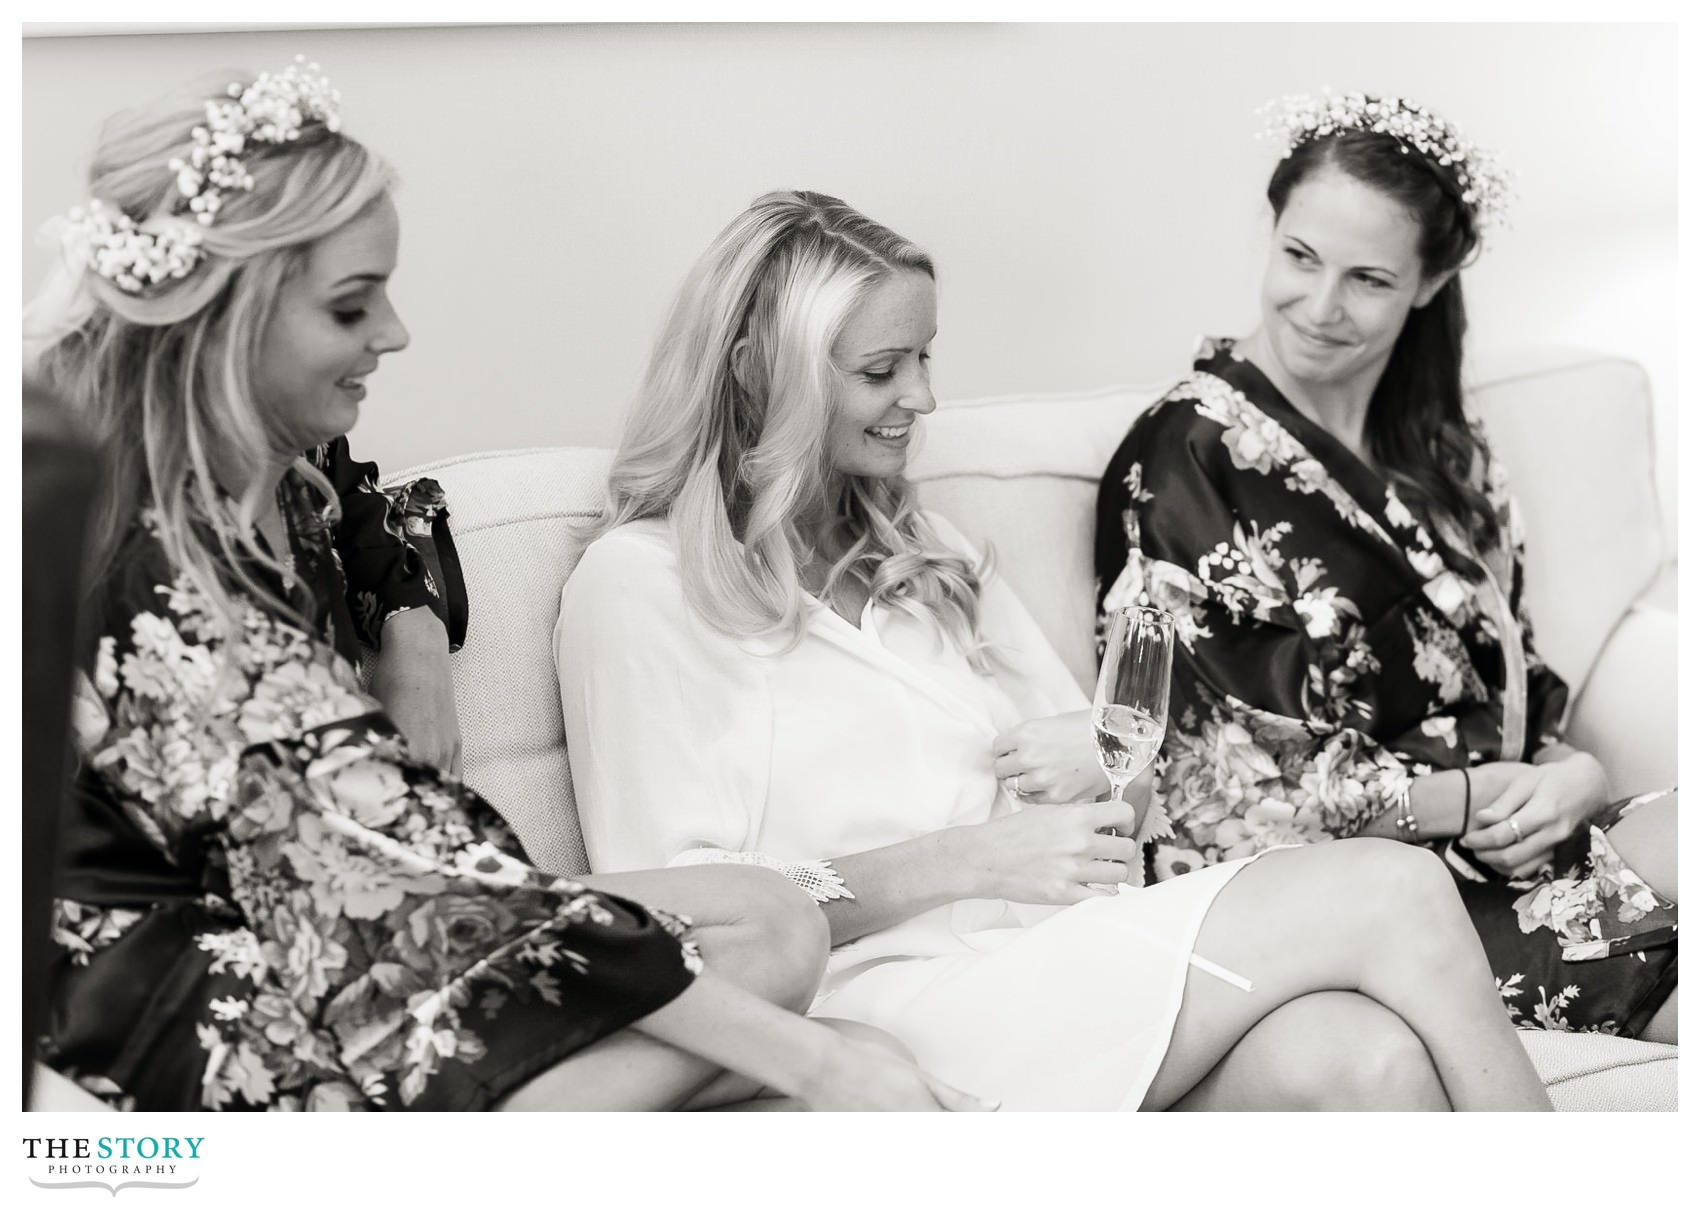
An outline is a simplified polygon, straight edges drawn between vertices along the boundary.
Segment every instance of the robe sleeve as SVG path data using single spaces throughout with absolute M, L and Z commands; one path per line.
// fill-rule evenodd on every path
M 592 543 L 563 589 L 554 643 L 575 797 L 591 867 L 595 872 L 660 868 L 698 851 L 747 852 L 757 832 L 756 815 L 765 802 L 770 703 L 753 658 L 733 639 L 700 620 L 686 601 L 678 565 L 663 523 L 618 529 Z M 773 856 L 777 861 L 812 860 L 819 856 Z
M 199 1101 L 207 1107 L 267 1107 L 319 1086 L 322 1098 L 394 1108 L 477 1108 L 568 1054 L 666 1003 L 688 984 L 698 964 L 674 919 L 528 866 L 494 810 L 463 785 L 407 758 L 399 733 L 323 647 L 293 624 L 250 609 L 237 647 L 185 577 L 173 577 L 155 545 L 151 569 L 113 580 L 121 598 L 103 603 L 94 669 L 79 682 L 75 727 L 87 777 L 98 780 L 139 838 L 210 895 L 192 938 L 178 933 L 170 904 L 147 909 L 152 957 L 171 978 L 146 1005 L 147 1016 L 182 1026 L 206 1054 Z M 107 996 L 131 987 L 111 976 L 144 956 L 134 947 L 83 961 Z M 121 1036 L 127 1007 L 113 1003 L 105 1031 Z M 85 874 L 78 886 L 99 891 L 102 882 Z
M 425 477 L 390 492 L 380 488 L 377 464 L 354 459 L 345 435 L 307 452 L 307 459 L 330 480 L 342 508 L 333 539 L 347 585 L 348 606 L 361 643 L 372 650 L 380 648 L 383 625 L 392 617 L 410 609 L 430 609 L 443 623 L 453 652 L 464 642 L 467 615 L 466 596 L 447 523 L 447 510 L 439 484 Z
M 1261 532 L 1234 508 L 1220 427 L 1197 416 L 1189 399 L 1169 399 L 1140 417 L 1114 456 L 1100 487 L 1095 547 L 1104 611 L 1138 603 L 1158 606 L 1175 614 L 1177 638 L 1168 729 L 1158 767 L 1157 795 L 1177 828 L 1177 846 L 1191 845 L 1211 862 L 1247 855 L 1279 842 L 1350 836 L 1391 807 L 1413 774 L 1405 757 L 1349 723 L 1347 701 L 1330 691 L 1361 658 L 1352 628 L 1311 630 L 1296 607 L 1292 566 L 1280 558 L 1273 528 Z

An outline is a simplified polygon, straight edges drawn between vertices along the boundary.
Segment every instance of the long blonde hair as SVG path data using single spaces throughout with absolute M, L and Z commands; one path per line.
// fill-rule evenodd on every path
M 985 571 L 954 551 L 928 525 L 907 480 L 833 475 L 824 440 L 836 397 L 831 349 L 853 312 L 879 285 L 900 272 L 934 275 L 933 263 L 921 249 L 837 199 L 806 191 L 781 191 L 762 196 L 721 232 L 684 281 L 654 347 L 641 392 L 630 414 L 610 471 L 604 509 L 589 530 L 591 539 L 632 520 L 666 516 L 674 533 L 687 601 L 711 625 L 734 635 L 778 633 L 795 645 L 808 623 L 800 569 L 812 551 L 799 520 L 820 509 L 835 520 L 832 537 L 843 550 L 828 572 L 821 597 L 828 599 L 845 584 L 860 586 L 872 601 L 932 619 L 979 665 L 978 596 Z M 746 339 L 749 347 L 736 371 L 734 350 Z
M 251 536 L 270 479 L 264 475 L 289 449 L 286 436 L 255 398 L 253 374 L 280 286 L 303 265 L 311 243 L 339 229 L 385 197 L 394 184 L 391 168 L 361 144 L 314 121 L 294 140 L 284 144 L 251 143 L 241 156 L 254 188 L 229 192 L 214 224 L 202 228 L 204 256 L 188 275 L 131 294 L 67 257 L 25 312 L 26 363 L 35 379 L 80 413 L 103 450 L 108 483 L 90 524 L 94 590 L 143 510 L 152 509 L 166 554 L 236 635 L 240 593 L 289 618 L 297 614 L 249 572 L 254 565 L 282 572 Z M 183 154 L 209 100 L 224 98 L 230 75 L 215 84 L 114 115 L 104 126 L 89 172 L 90 196 L 142 223 L 171 215 L 182 202 L 169 161 Z M 303 459 L 295 464 L 334 508 L 331 486 Z M 247 486 L 233 513 L 215 471 Z

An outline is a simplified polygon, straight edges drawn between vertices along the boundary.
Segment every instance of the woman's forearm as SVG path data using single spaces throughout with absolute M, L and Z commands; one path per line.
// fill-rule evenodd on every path
M 986 895 L 963 845 L 963 827 L 939 831 L 894 845 L 835 859 L 831 863 L 855 898 L 842 898 L 823 903 L 834 946 L 885 928 L 952 901 Z
M 1416 821 L 1416 834 L 1419 839 L 1428 840 L 1456 837 L 1465 832 L 1466 774 L 1462 769 L 1430 773 L 1412 780 L 1410 795 L 1410 810 Z M 1399 808 L 1390 808 L 1368 822 L 1359 832 L 1360 837 L 1403 838 L 1397 827 Z
M 833 1049 L 840 1045 L 840 1038 L 828 1028 L 775 1006 L 707 969 L 671 1001 L 634 1024 L 642 1033 L 790 1096 L 807 1093 L 827 1067 Z

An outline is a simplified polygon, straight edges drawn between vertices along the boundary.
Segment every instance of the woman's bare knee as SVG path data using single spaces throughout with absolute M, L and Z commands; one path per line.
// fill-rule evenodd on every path
M 1341 1036 L 1332 1064 L 1326 1067 L 1328 1089 L 1318 1092 L 1317 1108 L 1324 1110 L 1450 1110 L 1450 1105 L 1430 1054 L 1415 1033 L 1401 1019 L 1382 1008 L 1378 1015 L 1361 1015 L 1349 1034 Z
M 1353 839 L 1338 844 L 1343 872 L 1342 903 L 1349 906 L 1360 925 L 1385 939 L 1400 938 L 1401 947 L 1428 945 L 1443 954 L 1455 952 L 1461 939 L 1476 945 L 1476 936 L 1453 879 L 1442 860 L 1429 849 L 1383 839 Z M 1473 960 L 1480 947 L 1472 945 L 1465 953 Z
M 1450 1106 L 1426 1048 L 1402 1019 L 1371 998 L 1347 991 L 1323 991 L 1286 1002 L 1259 1021 L 1200 1085 L 1176 1104 L 1177 1110 L 1444 1110 Z

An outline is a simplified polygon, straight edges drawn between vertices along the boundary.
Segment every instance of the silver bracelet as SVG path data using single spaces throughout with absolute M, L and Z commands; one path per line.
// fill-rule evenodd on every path
M 1401 840 L 1411 843 L 1419 843 L 1418 823 L 1411 805 L 1411 784 L 1407 780 L 1395 796 L 1394 805 L 1396 812 L 1394 823 L 1396 833 Z

